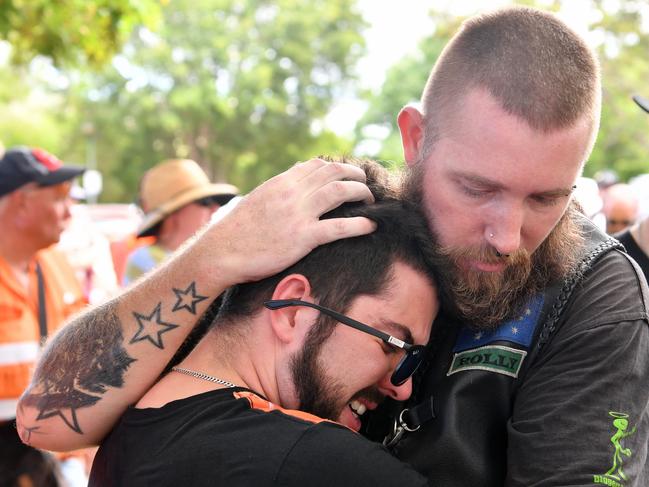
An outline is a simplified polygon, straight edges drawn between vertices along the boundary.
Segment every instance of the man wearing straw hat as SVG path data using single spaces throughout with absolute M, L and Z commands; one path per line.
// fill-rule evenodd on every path
M 203 225 L 208 222 L 213 212 L 236 196 L 239 192 L 235 186 L 224 183 L 211 183 L 203 170 L 195 161 L 187 159 L 173 159 L 161 162 L 146 172 L 141 181 L 140 196 L 140 205 L 146 214 L 137 232 L 138 237 L 154 236 L 157 240 L 153 244 L 137 248 L 128 258 L 123 283 L 127 285 L 160 263 Z

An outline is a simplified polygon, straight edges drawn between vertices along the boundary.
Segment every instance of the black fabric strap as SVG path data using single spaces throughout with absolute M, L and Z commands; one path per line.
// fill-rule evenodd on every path
M 427 398 L 427 399 L 412 407 L 404 410 L 402 419 L 409 428 L 414 429 L 434 418 L 435 418 L 434 405 L 434 400 L 432 395 Z
M 47 318 L 46 307 L 45 292 L 44 281 L 42 273 L 40 266 L 38 262 L 36 262 L 36 271 L 38 291 L 38 316 L 39 326 L 40 332 L 41 344 L 44 343 L 47 337 Z

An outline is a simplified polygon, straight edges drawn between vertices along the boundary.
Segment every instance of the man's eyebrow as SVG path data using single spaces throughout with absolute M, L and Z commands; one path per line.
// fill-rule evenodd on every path
M 457 179 L 461 179 L 484 187 L 489 189 L 496 190 L 505 189 L 505 186 L 498 182 L 479 175 L 463 172 L 458 170 L 450 172 L 452 176 Z
M 385 320 L 381 320 L 379 325 L 383 331 L 402 340 L 403 341 L 410 344 L 414 344 L 414 340 L 411 332 L 409 328 L 402 324 L 392 321 Z
M 572 193 L 574 188 L 570 187 L 571 188 L 559 188 L 551 190 L 536 193 L 532 196 L 545 197 L 552 198 L 569 196 Z
M 461 172 L 462 171 L 453 171 L 452 174 L 455 178 L 464 180 L 481 186 L 487 189 L 494 190 L 502 190 L 507 188 L 500 183 L 479 175 Z M 567 188 L 557 188 L 533 193 L 532 196 L 541 197 L 549 197 L 547 198 L 569 196 L 575 187 L 569 187 Z

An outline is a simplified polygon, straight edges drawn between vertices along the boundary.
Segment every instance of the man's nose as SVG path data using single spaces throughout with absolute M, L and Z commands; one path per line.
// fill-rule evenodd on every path
M 521 247 L 521 235 L 523 226 L 524 214 L 523 210 L 512 205 L 504 209 L 494 216 L 493 221 L 485 227 L 485 238 L 489 245 L 493 247 L 499 254 L 508 255 L 516 252 Z
M 405 401 L 411 396 L 412 392 L 412 378 L 408 378 L 403 384 L 396 386 L 392 383 L 390 379 L 392 374 L 388 374 L 379 385 L 379 391 L 384 395 L 398 401 Z
M 71 215 L 71 208 L 73 203 L 71 198 L 69 197 L 64 201 L 63 208 L 62 217 L 65 221 L 66 220 L 70 219 Z

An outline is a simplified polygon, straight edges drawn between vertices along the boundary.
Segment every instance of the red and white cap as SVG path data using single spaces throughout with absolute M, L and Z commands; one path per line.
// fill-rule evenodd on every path
M 15 147 L 6 151 L 0 161 L 0 196 L 4 196 L 29 183 L 35 182 L 40 186 L 52 186 L 72 179 L 83 173 L 85 168 L 77 166 L 65 165 L 55 156 L 42 149 L 23 147 Z

